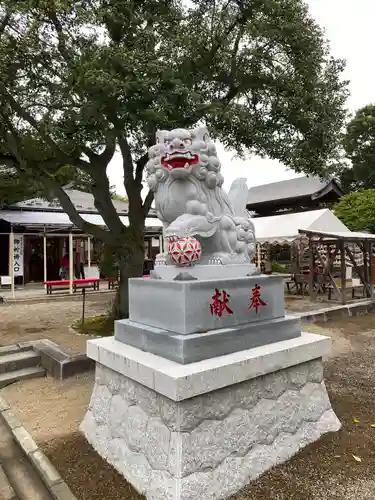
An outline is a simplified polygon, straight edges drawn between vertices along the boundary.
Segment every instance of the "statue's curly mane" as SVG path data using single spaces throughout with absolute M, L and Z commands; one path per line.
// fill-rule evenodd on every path
M 193 153 L 198 155 L 199 160 L 197 164 L 193 166 L 189 174 L 182 179 L 173 178 L 170 171 L 162 163 L 161 159 L 165 151 L 164 143 L 158 143 L 149 150 L 149 160 L 146 166 L 148 186 L 155 192 L 156 207 L 162 219 L 168 219 L 165 214 L 171 209 L 171 205 L 181 205 L 182 211 L 194 191 L 197 200 L 207 205 L 207 210 L 215 216 L 219 216 L 224 213 L 231 214 L 232 210 L 226 193 L 222 188 L 224 179 L 220 172 L 220 163 L 217 156 L 215 146 L 206 133 L 206 139 L 202 139 L 202 128 L 196 131 L 184 131 L 191 135 L 191 144 L 188 149 Z M 179 190 L 175 183 L 190 183 L 192 189 Z M 181 134 L 184 130 L 176 129 L 178 131 L 164 132 L 172 139 L 177 133 Z M 176 196 L 177 189 L 182 196 Z

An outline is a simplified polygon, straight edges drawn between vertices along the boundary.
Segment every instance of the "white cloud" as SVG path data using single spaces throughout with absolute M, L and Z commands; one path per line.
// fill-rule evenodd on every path
M 375 101 L 374 81 L 375 77 L 375 68 L 372 63 L 375 38 L 373 23 L 375 16 L 375 0 L 356 0 L 356 2 L 339 0 L 308 0 L 311 13 L 317 21 L 325 30 L 326 36 L 330 42 L 332 55 L 346 59 L 347 63 L 344 78 L 350 81 L 349 89 L 351 93 L 348 103 L 349 110 L 353 111 L 367 104 Z M 236 153 L 224 150 L 223 146 L 218 144 L 218 152 L 222 165 L 222 170 L 225 180 L 224 188 L 229 189 L 231 182 L 238 177 L 247 177 L 249 187 L 296 177 L 296 173 L 287 169 L 278 161 L 254 157 L 245 161 L 233 158 Z M 123 175 L 120 155 L 115 155 L 107 171 L 111 184 L 116 185 L 118 193 L 125 194 L 122 176 Z

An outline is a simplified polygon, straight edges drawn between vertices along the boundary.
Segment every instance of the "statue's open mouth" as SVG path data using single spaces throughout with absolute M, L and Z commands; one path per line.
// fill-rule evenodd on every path
M 161 162 L 164 167 L 170 169 L 185 168 L 189 168 L 193 165 L 197 164 L 199 160 L 198 154 L 193 154 L 188 151 L 184 152 L 180 151 L 175 152 L 170 154 L 168 153 L 162 157 Z

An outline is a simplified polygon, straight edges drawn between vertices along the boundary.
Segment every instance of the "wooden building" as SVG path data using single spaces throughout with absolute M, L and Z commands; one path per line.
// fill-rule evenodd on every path
M 50 202 L 39 199 L 32 199 L 9 206 L 0 211 L 0 276 L 11 276 L 16 284 L 20 284 L 58 279 L 62 257 L 72 249 L 74 262 L 81 263 L 90 268 L 96 264 L 96 253 L 97 243 L 91 235 L 85 234 L 72 224 L 68 216 L 62 209 L 57 201 Z M 104 222 L 94 205 L 94 197 L 89 193 L 71 189 L 65 189 L 76 209 L 87 222 L 104 227 Z M 155 211 L 151 210 L 146 220 L 145 243 L 145 260 L 154 258 L 159 251 L 163 244 L 161 237 L 161 223 L 156 217 Z M 128 224 L 128 204 L 114 199 L 113 203 L 124 225 Z
M 288 180 L 252 187 L 249 190 L 247 209 L 252 213 L 254 217 L 263 217 L 285 213 L 293 213 L 318 209 L 329 208 L 343 196 L 344 192 L 335 180 L 324 180 L 314 177 L 299 177 Z

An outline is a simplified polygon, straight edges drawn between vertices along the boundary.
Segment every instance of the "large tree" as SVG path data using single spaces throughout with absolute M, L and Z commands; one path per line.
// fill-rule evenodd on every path
M 240 153 L 249 152 L 278 159 L 295 171 L 322 174 L 334 167 L 338 152 L 342 125 L 345 115 L 346 83 L 340 79 L 344 63 L 331 57 L 321 30 L 311 17 L 303 0 L 145 0 L 141 2 L 128 0 L 0 0 L 1 19 L 0 26 L 0 139 L 12 154 L 3 160 L 25 171 L 42 173 L 74 224 L 102 240 L 118 257 L 121 273 L 121 314 L 127 314 L 127 277 L 141 275 L 143 264 L 143 234 L 145 219 L 154 198 L 149 192 L 142 203 L 143 171 L 147 158 L 147 148 L 153 141 L 157 128 L 188 127 L 204 121 L 215 137 Z M 96 205 L 109 230 L 87 224 L 79 215 L 52 174 L 67 163 L 90 175 Z M 125 187 L 129 203 L 129 227 L 123 226 L 112 204 L 106 169 L 117 148 L 121 152 Z M 35 150 L 26 147 L 29 136 L 39 145 Z
M 334 207 L 334 212 L 351 231 L 365 231 L 375 233 L 375 189 L 362 189 L 360 190 L 349 194 L 341 198 L 339 202 Z
M 348 124 L 343 143 L 346 154 L 351 163 L 350 167 L 344 169 L 341 175 L 341 180 L 343 187 L 349 191 L 362 188 L 366 189 L 371 188 L 375 188 L 375 105 L 371 104 L 358 110 Z
M 53 190 L 49 185 L 45 183 L 44 176 L 36 175 L 40 172 L 33 172 L 25 171 L 6 165 L 0 165 L 0 208 L 19 202 L 34 198 L 40 198 L 53 201 L 56 198 Z M 59 185 L 82 190 L 88 192 L 91 188 L 91 180 L 88 176 L 71 166 L 64 166 L 54 176 L 54 181 Z M 122 201 L 121 197 L 115 193 L 115 189 L 112 187 L 112 199 L 119 199 Z

